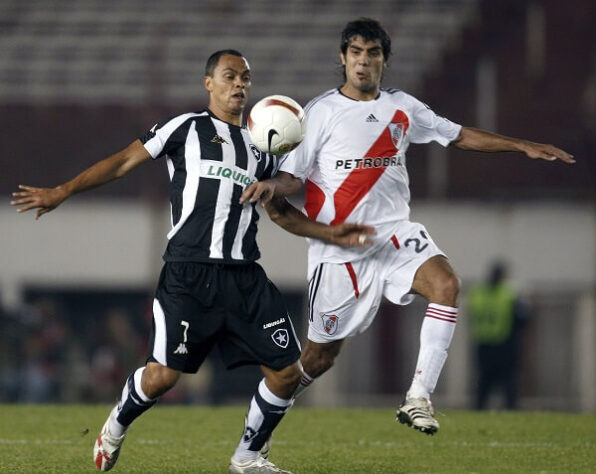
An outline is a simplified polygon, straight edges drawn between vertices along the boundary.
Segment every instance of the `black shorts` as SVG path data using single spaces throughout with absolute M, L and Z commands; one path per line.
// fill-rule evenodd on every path
M 153 307 L 153 329 L 149 348 L 150 352 L 149 360 L 188 373 L 196 372 L 214 345 L 218 345 L 225 365 L 229 368 L 251 364 L 264 365 L 277 371 L 297 361 L 300 356 L 300 345 L 283 299 L 279 291 L 267 277 L 261 266 L 254 262 L 244 265 L 226 265 L 192 262 L 166 262 L 161 272 Z

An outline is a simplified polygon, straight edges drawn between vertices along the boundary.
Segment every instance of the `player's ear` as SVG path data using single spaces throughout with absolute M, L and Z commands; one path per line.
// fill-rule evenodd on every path
M 346 61 L 345 56 L 343 52 L 341 52 L 339 53 L 340 57 L 340 60 L 342 65 L 344 66 L 346 65 Z
M 207 91 L 211 92 L 212 90 L 212 77 L 210 76 L 204 76 L 204 86 Z

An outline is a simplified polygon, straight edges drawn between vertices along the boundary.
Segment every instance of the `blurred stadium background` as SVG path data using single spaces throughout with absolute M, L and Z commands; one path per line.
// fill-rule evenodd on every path
M 97 160 L 119 150 L 164 117 L 206 106 L 202 80 L 204 62 L 212 51 L 224 48 L 238 48 L 250 61 L 254 75 L 251 104 L 269 93 L 287 94 L 302 102 L 341 83 L 338 67 L 339 34 L 346 22 L 361 15 L 380 19 L 393 38 L 394 51 L 384 84 L 411 92 L 454 121 L 553 144 L 573 153 L 578 161 L 573 167 L 524 159 L 519 155 L 482 156 L 434 146 L 412 147 L 408 156 L 412 190 L 413 219 L 424 223 L 464 279 L 463 307 L 468 287 L 483 278 L 490 261 L 504 257 L 511 265 L 515 282 L 534 312 L 523 338 L 521 408 L 596 412 L 596 70 L 595 3 L 587 0 L 462 0 L 286 1 L 158 0 L 0 0 L 0 189 L 6 199 L 0 210 L 0 402 L 104 402 L 116 399 L 126 374 L 144 360 L 151 317 L 151 301 L 168 230 L 167 175 L 163 160 L 141 168 L 123 180 L 74 198 L 37 223 L 31 215 L 17 215 L 7 202 L 18 184 L 49 186 L 63 182 Z M 316 383 L 302 403 L 322 406 L 364 404 L 396 406 L 408 385 L 416 356 L 423 301 L 405 308 L 385 305 L 372 328 L 348 344 L 336 368 Z M 262 264 L 286 296 L 292 315 L 304 337 L 306 243 L 277 229 L 263 215 L 260 239 Z M 214 356 L 197 376 L 187 378 L 165 398 L 172 402 L 244 403 L 256 384 L 256 368 L 225 372 Z M 476 383 L 473 356 L 464 309 L 435 401 L 440 408 L 470 408 Z

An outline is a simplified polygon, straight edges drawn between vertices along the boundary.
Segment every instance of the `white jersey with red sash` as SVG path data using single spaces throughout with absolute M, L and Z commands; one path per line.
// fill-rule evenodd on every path
M 335 88 L 314 99 L 306 106 L 307 130 L 304 142 L 283 160 L 280 169 L 306 181 L 306 198 L 304 210 L 309 217 L 323 223 L 332 225 L 344 222 L 362 223 L 373 226 L 377 232 L 372 246 L 364 248 L 345 248 L 324 243 L 318 240 L 309 240 L 309 278 L 321 262 L 339 263 L 357 261 L 373 253 L 388 242 L 396 232 L 400 222 L 409 220 L 409 179 L 406 167 L 406 152 L 410 143 L 427 143 L 434 140 L 445 147 L 459 136 L 461 126 L 435 114 L 429 107 L 412 96 L 395 89 L 382 89 L 376 100 L 360 101 L 350 99 Z

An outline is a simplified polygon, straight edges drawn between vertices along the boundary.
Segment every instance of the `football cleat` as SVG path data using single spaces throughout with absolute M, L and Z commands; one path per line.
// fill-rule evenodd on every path
M 271 462 L 259 455 L 259 457 L 255 460 L 251 460 L 243 462 L 237 462 L 232 457 L 229 467 L 229 473 L 232 474 L 292 474 L 290 471 L 284 470 L 277 467 Z
M 260 451 L 260 456 L 267 460 L 268 460 L 272 444 L 272 435 L 270 435 L 263 446 Z
M 126 435 L 126 433 L 119 437 L 112 436 L 108 431 L 109 417 L 101 431 L 95 443 L 93 451 L 93 458 L 96 466 L 99 471 L 109 471 L 115 464 L 118 458 L 122 444 Z
M 431 435 L 435 434 L 439 429 L 440 426 L 438 422 L 434 417 L 434 411 L 431 401 L 425 398 L 411 398 L 404 401 L 397 411 L 397 421 L 403 424 L 406 424 L 424 433 Z

